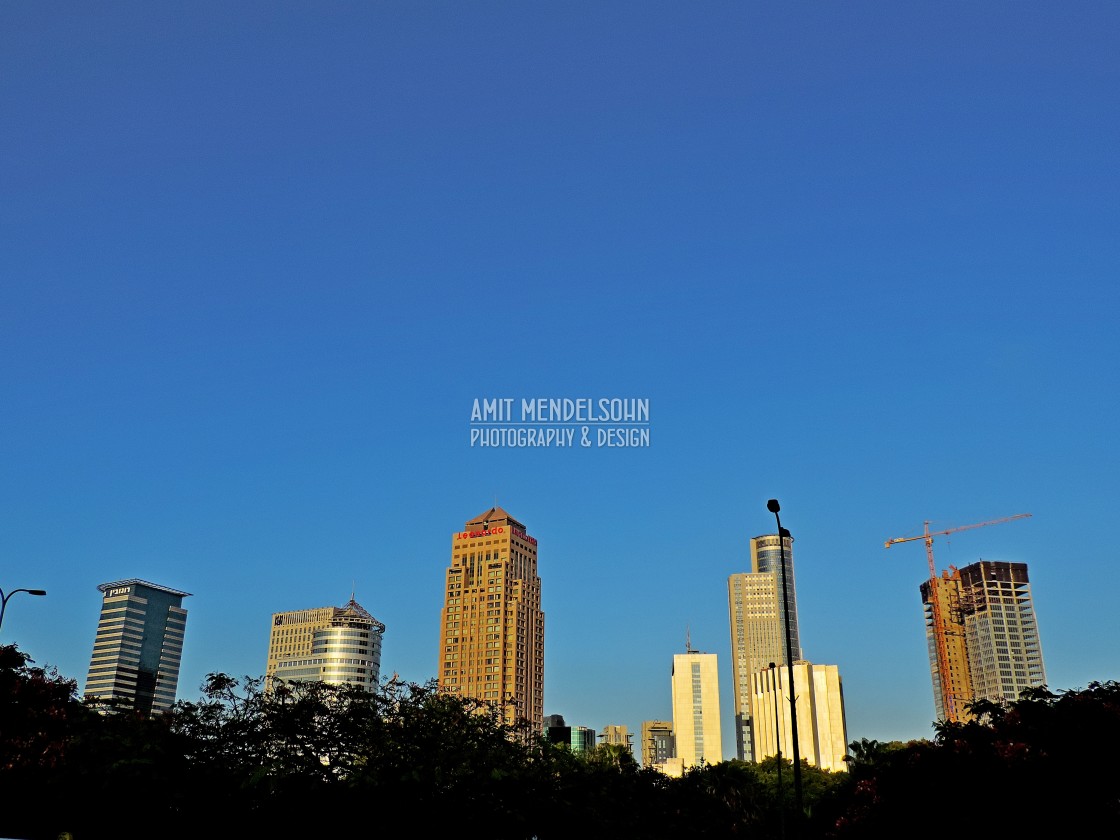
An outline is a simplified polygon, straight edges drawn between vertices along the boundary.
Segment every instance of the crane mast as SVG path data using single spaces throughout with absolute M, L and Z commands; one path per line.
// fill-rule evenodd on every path
M 924 540 L 929 570 L 930 603 L 932 615 L 932 633 L 934 641 L 937 670 L 946 720 L 957 721 L 961 717 L 956 707 L 956 698 L 951 676 L 947 637 L 949 632 L 945 618 L 945 608 L 941 601 L 941 596 L 933 554 L 933 537 L 946 535 L 960 531 L 1007 522 L 1032 516 L 1029 512 L 1008 517 L 931 532 L 928 520 L 924 522 L 923 535 L 890 539 L 885 542 L 885 549 L 899 543 Z

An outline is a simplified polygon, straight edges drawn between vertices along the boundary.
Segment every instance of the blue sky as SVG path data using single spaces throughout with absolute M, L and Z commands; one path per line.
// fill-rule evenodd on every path
M 382 671 L 422 682 L 435 674 L 443 577 L 453 532 L 497 501 L 538 537 L 546 626 L 545 712 L 592 728 L 670 716 L 670 662 L 686 643 L 721 656 L 725 755 L 733 755 L 726 576 L 749 569 L 748 538 L 774 530 L 765 500 L 778 497 L 794 547 L 804 655 L 841 668 L 850 740 L 929 737 L 934 713 L 918 588 L 928 569 L 920 541 L 884 548 L 885 540 L 1031 512 L 1032 517 L 936 539 L 938 568 L 986 559 L 1028 563 L 1051 688 L 1120 678 L 1113 502 L 1118 495 L 1118 116 L 1120 8 L 1108 3 L 249 3 L 6 4 L 0 11 L 0 587 L 45 587 L 48 598 L 13 597 L 1 633 L 43 663 L 84 682 L 100 604 L 99 583 L 133 576 L 192 592 L 179 696 L 193 699 L 206 673 L 262 674 L 271 612 L 359 601 L 387 625 Z M 632 449 L 479 449 L 468 444 L 474 398 L 648 398 L 651 446 Z

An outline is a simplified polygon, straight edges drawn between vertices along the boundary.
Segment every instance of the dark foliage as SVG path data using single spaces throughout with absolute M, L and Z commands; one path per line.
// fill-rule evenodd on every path
M 908 837 L 943 838 L 947 832 L 972 836 L 1039 836 L 1053 825 L 1061 836 L 1072 836 L 1115 824 L 1120 818 L 1120 767 L 1115 760 L 1120 748 L 1120 683 L 1091 683 L 1088 688 L 1054 694 L 1043 688 L 1024 692 L 1019 701 L 1003 706 L 985 701 L 971 705 L 978 719 L 967 723 L 938 724 L 935 739 L 887 748 L 869 741 L 853 745 L 850 779 L 831 806 L 835 825 L 825 836 L 842 840 L 904 834 Z
M 75 685 L 10 646 L 0 649 L 0 837 L 54 840 L 65 830 L 76 840 L 272 836 L 312 825 L 366 837 L 409 825 L 426 837 L 464 829 L 481 838 L 556 840 L 604 836 L 642 840 L 751 837 L 832 840 L 959 833 L 1035 836 L 1039 826 L 1059 818 L 1069 832 L 1120 820 L 1120 783 L 1113 758 L 1120 746 L 1120 689 L 1114 682 L 1056 695 L 1040 689 L 1008 707 L 979 704 L 980 722 L 939 727 L 934 741 L 882 744 L 866 740 L 852 744 L 849 773 L 828 773 L 802 763 L 804 815 L 792 813 L 792 765 L 770 758 L 758 764 L 730 761 L 691 769 L 679 780 L 641 767 L 624 748 L 602 746 L 583 756 L 546 742 L 521 726 L 505 725 L 499 708 L 441 693 L 434 686 L 388 682 L 375 693 L 318 683 L 278 685 L 266 692 L 261 680 L 210 674 L 198 702 L 183 702 L 163 716 L 143 717 L 122 709 L 94 709 L 77 698 Z

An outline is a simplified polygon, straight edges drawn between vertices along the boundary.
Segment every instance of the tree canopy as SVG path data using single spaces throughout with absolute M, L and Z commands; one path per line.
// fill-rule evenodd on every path
M 1112 759 L 1120 745 L 1120 687 L 1114 681 L 1058 694 L 1039 689 L 1006 706 L 977 704 L 973 722 L 938 726 L 935 739 L 883 744 L 865 739 L 850 745 L 849 773 L 829 773 L 802 762 L 804 814 L 792 814 L 792 767 L 788 760 L 728 761 L 691 768 L 679 779 L 639 766 L 626 747 L 602 745 L 582 755 L 548 742 L 523 724 L 507 725 L 500 708 L 441 692 L 434 685 L 388 681 L 374 691 L 315 682 L 265 685 L 262 679 L 209 674 L 198 700 L 180 702 L 168 713 L 147 717 L 129 710 L 90 706 L 78 698 L 75 682 L 35 664 L 13 646 L 0 646 L 0 787 L 7 805 L 0 810 L 0 837 L 54 840 L 66 831 L 76 840 L 252 835 L 285 831 L 299 824 L 337 825 L 358 836 L 380 834 L 385 826 L 413 825 L 426 836 L 468 825 L 483 838 L 555 840 L 608 834 L 638 840 L 748 837 L 763 839 L 798 835 L 804 840 L 847 840 L 905 833 L 907 837 L 942 836 L 947 823 L 1006 834 L 1034 830 L 1050 818 L 1068 827 L 1106 825 L 1120 817 L 1120 775 Z

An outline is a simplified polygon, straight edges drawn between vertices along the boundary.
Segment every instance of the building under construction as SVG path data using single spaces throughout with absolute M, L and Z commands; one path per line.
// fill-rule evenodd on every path
M 954 566 L 938 575 L 935 570 L 932 548 L 933 537 L 1031 516 L 1022 514 L 1005 518 L 931 533 L 926 521 L 924 535 L 887 540 L 886 546 L 920 539 L 925 542 L 930 578 L 920 585 L 923 607 L 937 721 L 969 721 L 968 703 L 982 699 L 1000 703 L 1018 700 L 1021 690 L 1047 684 L 1026 564 L 983 560 L 959 570 Z
M 1009 702 L 1019 699 L 1021 690 L 1046 685 L 1046 678 L 1040 640 L 1026 564 L 1008 562 L 980 561 L 959 570 L 952 567 L 939 578 L 920 584 L 925 612 L 937 719 L 954 721 L 971 719 L 966 705 L 973 700 L 983 699 L 998 702 Z M 943 630 L 946 667 L 938 667 L 932 588 L 936 585 L 945 620 Z M 948 692 L 942 689 L 942 673 L 948 674 Z

